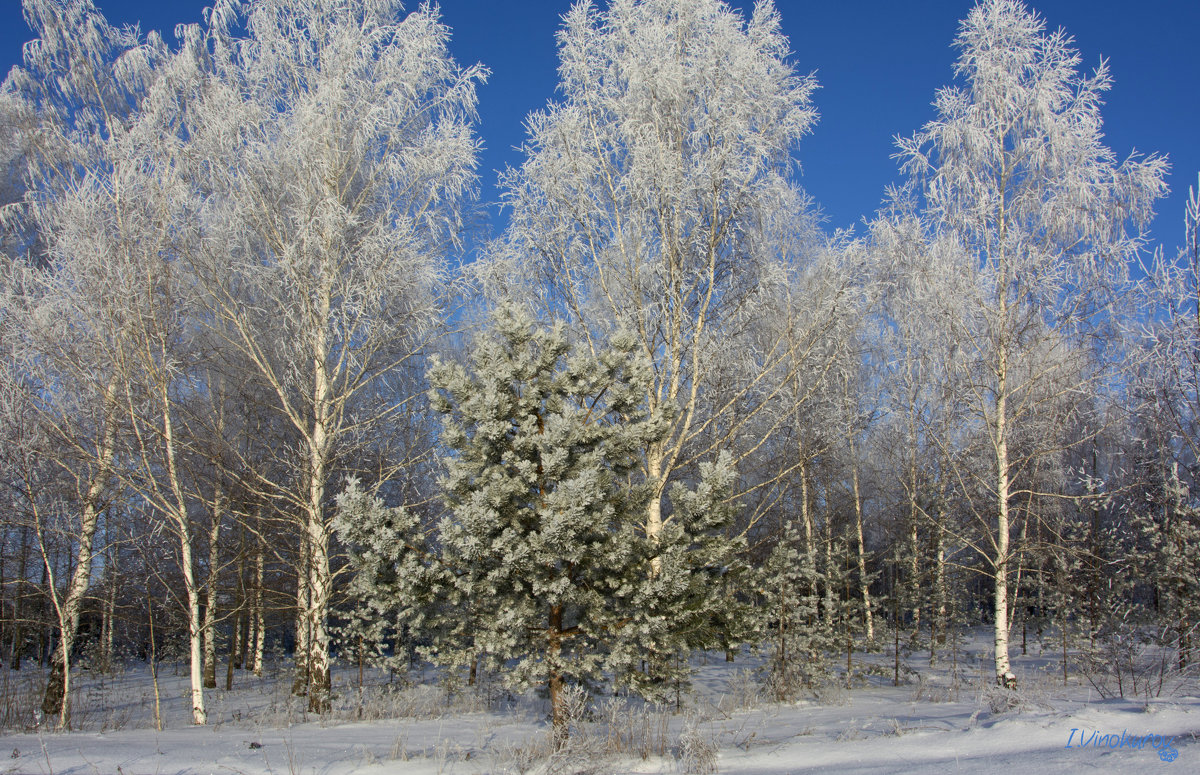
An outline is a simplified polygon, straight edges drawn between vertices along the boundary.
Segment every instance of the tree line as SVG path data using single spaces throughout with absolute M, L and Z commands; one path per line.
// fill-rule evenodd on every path
M 1071 40 L 1015 0 L 982 0 L 959 26 L 955 83 L 937 92 L 933 120 L 896 144 L 901 178 L 861 233 L 826 233 L 794 172 L 816 118 L 815 78 L 795 72 L 776 8 L 764 2 L 746 19 L 719 0 L 580 1 L 562 18 L 558 96 L 529 119 L 523 164 L 500 175 L 508 221 L 498 238 L 462 261 L 478 213 L 476 95 L 488 71 L 455 63 L 435 7 L 406 12 L 396 0 L 219 0 L 170 47 L 158 34 L 111 26 L 90 0 L 24 0 L 35 38 L 0 90 L 2 205 L 0 464 L 5 483 L 0 548 L 0 653 L 13 670 L 32 660 L 49 668 L 42 711 L 68 725 L 72 673 L 129 658 L 180 659 L 190 666 L 192 721 L 202 725 L 222 657 L 229 687 L 238 668 L 259 673 L 271 653 L 292 659 L 295 691 L 315 713 L 330 709 L 334 658 L 400 669 L 421 658 L 470 683 L 482 669 L 515 687 L 545 686 L 561 740 L 565 686 L 619 689 L 664 702 L 685 689 L 693 650 L 765 648 L 764 684 L 782 701 L 829 679 L 835 658 L 885 646 L 952 653 L 965 625 L 993 627 L 996 682 L 1014 689 L 1013 633 L 1055 641 L 1067 674 L 1154 646 L 1181 672 L 1194 665 L 1200 553 L 1196 499 L 1200 264 L 1194 191 L 1179 254 L 1150 253 L 1146 227 L 1165 188 L 1166 160 L 1158 155 L 1120 159 L 1104 144 L 1100 108 L 1112 81 L 1106 65 L 1084 74 Z

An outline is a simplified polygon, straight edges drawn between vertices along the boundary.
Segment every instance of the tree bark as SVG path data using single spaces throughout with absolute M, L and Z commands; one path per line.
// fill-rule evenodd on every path
M 78 630 L 83 599 L 90 584 L 93 553 L 93 542 L 98 527 L 100 499 L 111 473 L 116 441 L 116 427 L 117 379 L 111 376 L 104 390 L 104 428 L 94 467 L 83 499 L 74 567 L 62 602 L 59 620 L 60 635 L 51 664 L 51 671 L 43 697 L 42 712 L 48 717 L 57 715 L 62 718 L 69 688 L 69 659 Z
M 220 531 L 223 514 L 223 494 L 219 486 L 214 495 L 213 510 L 208 539 L 208 574 L 205 582 L 204 613 L 202 625 L 204 646 L 204 675 L 203 684 L 205 688 L 216 689 L 216 674 L 217 652 L 216 646 L 217 634 L 216 625 L 218 596 Z
M 263 585 L 265 574 L 265 551 L 260 539 L 255 538 L 255 578 L 253 594 L 253 629 L 254 645 L 252 667 L 254 675 L 258 677 L 262 677 L 266 630 L 265 625 Z
M 999 352 L 998 385 L 995 404 L 995 448 L 997 464 L 997 516 L 995 540 L 995 554 L 993 560 L 994 584 L 994 649 L 996 681 L 998 685 L 1008 688 L 1016 688 L 1016 678 L 1012 671 L 1009 656 L 1008 573 L 1010 546 L 1010 527 L 1009 512 L 1010 490 L 1007 426 L 1007 351 L 1002 345 Z

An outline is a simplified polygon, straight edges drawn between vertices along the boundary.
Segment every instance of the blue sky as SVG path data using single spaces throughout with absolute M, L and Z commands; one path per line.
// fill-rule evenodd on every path
M 932 117 L 930 103 L 937 88 L 951 82 L 954 53 L 949 45 L 974 0 L 836 1 L 776 0 L 798 71 L 815 72 L 821 87 L 814 98 L 822 119 L 798 151 L 803 184 L 825 212 L 829 228 L 852 226 L 876 210 L 886 186 L 898 179 L 892 137 L 910 134 Z M 1053 29 L 1060 26 L 1073 36 L 1089 70 L 1106 56 L 1116 82 L 1103 113 L 1108 144 L 1121 158 L 1134 151 L 1167 153 L 1172 165 L 1170 198 L 1160 202 L 1151 237 L 1173 251 L 1182 238 L 1182 213 L 1188 187 L 1196 185 L 1200 160 L 1200 3 L 1194 0 L 1042 0 L 1031 4 Z M 452 49 L 461 63 L 481 62 L 492 70 L 491 81 L 480 89 L 480 134 L 487 148 L 480 164 L 483 200 L 497 200 L 496 169 L 519 164 L 524 118 L 554 96 L 557 61 L 553 36 L 570 0 L 441 0 L 442 15 L 454 32 Z M 169 42 L 176 22 L 199 21 L 205 0 L 96 0 L 112 23 L 141 23 L 142 30 L 163 29 Z M 4 72 L 19 61 L 21 44 L 32 36 L 22 20 L 18 0 L 0 0 L 0 64 Z M 730 4 L 748 14 L 754 0 L 735 0 Z M 502 223 L 493 210 L 493 229 Z

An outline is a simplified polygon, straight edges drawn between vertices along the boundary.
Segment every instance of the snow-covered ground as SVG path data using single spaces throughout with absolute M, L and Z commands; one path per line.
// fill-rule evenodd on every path
M 1100 699 L 1087 682 L 1075 676 L 1065 688 L 1054 655 L 1015 658 L 1023 681 L 1018 708 L 1002 708 L 1009 695 L 988 688 L 987 637 L 981 631 L 960 657 L 957 681 L 947 661 L 930 670 L 927 653 L 917 652 L 906 661 L 915 671 L 902 686 L 892 686 L 889 654 L 855 660 L 864 673 L 850 690 L 831 687 L 795 704 L 770 704 L 758 697 L 751 672 L 757 658 L 749 654 L 731 665 L 718 658 L 705 659 L 683 711 L 663 710 L 601 698 L 575 726 L 571 744 L 560 754 L 549 756 L 545 703 L 533 697 L 511 698 L 500 691 L 462 692 L 452 698 L 434 685 L 373 687 L 361 702 L 355 669 L 336 673 L 337 707 L 329 718 L 305 717 L 301 702 L 289 696 L 286 671 L 256 679 L 238 671 L 233 691 L 211 690 L 208 695 L 211 725 L 194 728 L 187 723 L 186 678 L 167 669 L 161 677 L 164 731 L 154 730 L 152 684 L 146 670 L 130 668 L 117 677 L 78 679 L 75 719 L 84 731 L 57 733 L 44 729 L 0 733 L 0 773 L 160 775 L 214 773 L 336 775 L 344 773 L 411 773 L 415 775 L 541 772 L 720 773 L 991 773 L 1200 772 L 1200 698 L 1194 688 L 1156 698 Z M 35 688 L 32 672 L 7 675 L 4 696 L 10 705 Z

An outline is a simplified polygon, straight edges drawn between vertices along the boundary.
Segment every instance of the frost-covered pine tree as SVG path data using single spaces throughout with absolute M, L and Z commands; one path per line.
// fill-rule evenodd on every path
M 765 566 L 766 590 L 764 607 L 770 651 L 763 682 L 774 699 L 785 702 L 795 700 L 800 690 L 813 688 L 826 675 L 828 654 L 835 645 L 826 619 L 820 616 L 820 585 L 823 580 L 817 569 L 815 552 L 811 543 L 804 540 L 799 525 L 793 520 L 788 520 Z
M 545 330 L 515 306 L 505 305 L 494 314 L 490 331 L 477 342 L 469 366 L 439 361 L 430 372 L 434 407 L 443 415 L 448 474 L 442 483 L 450 512 L 439 524 L 440 565 L 454 569 L 449 594 L 462 601 L 471 615 L 470 630 L 442 629 L 434 659 L 451 665 L 479 657 L 512 687 L 546 686 L 551 701 L 555 741 L 562 742 L 568 733 L 563 691 L 568 684 L 591 685 L 611 666 L 612 645 L 630 627 L 644 591 L 651 547 L 639 529 L 650 490 L 635 476 L 639 450 L 664 432 L 665 423 L 647 409 L 644 392 L 650 376 L 646 362 L 634 355 L 631 338 L 615 336 L 613 347 L 596 357 L 572 354 L 561 324 Z
M 955 69 L 962 85 L 941 89 L 935 102 L 937 117 L 911 138 L 900 142 L 899 154 L 932 231 L 956 242 L 963 260 L 956 281 L 940 283 L 935 303 L 945 329 L 938 334 L 961 344 L 954 363 L 970 423 L 981 431 L 991 470 L 977 481 L 974 512 L 980 515 L 981 549 L 993 578 L 995 674 L 1000 685 L 1016 686 L 1009 659 L 1009 578 L 1017 557 L 1013 528 L 1022 515 L 1014 505 L 1018 497 L 1034 497 L 1034 486 L 1021 478 L 1071 444 L 1061 433 L 1086 406 L 1101 380 L 1103 362 L 1088 344 L 1104 336 L 1156 198 L 1164 192 L 1165 161 L 1157 157 L 1119 159 L 1104 143 L 1099 106 L 1112 80 L 1103 61 L 1090 77 L 1079 73 L 1080 59 L 1065 31 L 1047 33 L 1043 20 L 1014 0 L 983 0 L 962 23 L 954 45 L 961 52 Z
M 440 575 L 432 571 L 426 559 L 430 556 L 418 513 L 403 507 L 387 507 L 381 498 L 365 489 L 358 478 L 350 477 L 343 492 L 337 496 L 337 513 L 332 524 L 339 540 L 348 549 L 350 574 L 345 591 L 349 604 L 344 614 L 344 622 L 337 632 L 340 648 L 366 663 L 384 666 L 396 673 L 407 663 L 408 633 L 423 626 L 430 611 L 430 590 Z
M 1185 243 L 1174 259 L 1158 253 L 1148 283 L 1149 297 L 1142 301 L 1146 307 L 1161 312 L 1149 321 L 1137 320 L 1138 334 L 1150 334 L 1141 382 L 1143 395 L 1152 397 L 1145 408 L 1149 453 L 1142 478 L 1152 485 L 1146 503 L 1138 504 L 1135 525 L 1150 548 L 1145 555 L 1142 577 L 1154 585 L 1163 619 L 1177 634 L 1180 664 L 1197 662 L 1198 635 L 1195 630 L 1200 619 L 1200 589 L 1197 585 L 1197 570 L 1200 566 L 1200 515 L 1195 494 L 1200 471 L 1200 185 L 1190 187 L 1184 215 Z
M 673 511 L 660 534 L 646 542 L 656 570 L 638 583 L 631 623 L 622 630 L 613 655 L 619 683 L 656 702 L 677 701 L 691 674 L 688 658 L 693 650 L 723 649 L 727 651 L 757 639 L 757 619 L 750 605 L 760 582 L 744 562 L 745 539 L 732 533 L 736 507 L 734 492 L 737 472 L 728 453 L 721 453 L 716 461 L 700 463 L 698 481 L 691 487 L 677 481 L 669 492 Z
M 1150 585 L 1155 603 L 1156 623 L 1161 625 L 1160 645 L 1175 649 L 1179 669 L 1195 668 L 1200 626 L 1200 510 L 1186 483 L 1182 480 L 1178 464 L 1173 464 L 1165 482 L 1161 484 L 1162 493 L 1157 504 L 1152 501 L 1142 504 L 1133 517 L 1132 526 L 1139 542 L 1133 554 L 1130 576 Z

